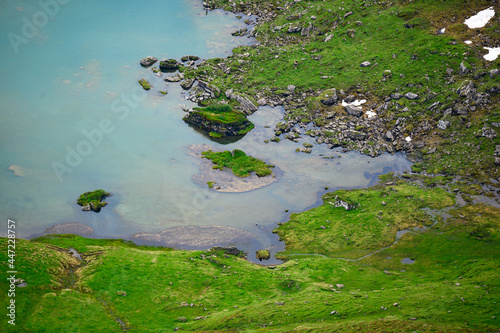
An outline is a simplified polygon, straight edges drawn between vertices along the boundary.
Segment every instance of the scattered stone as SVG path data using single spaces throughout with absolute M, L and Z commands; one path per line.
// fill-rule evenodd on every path
M 471 71 L 466 67 L 464 62 L 461 62 L 460 66 L 459 67 L 459 74 L 461 75 L 465 75 L 469 73 Z
M 117 291 L 117 295 L 120 296 L 127 296 L 127 295 L 126 291 Z
M 338 312 L 334 310 L 335 311 L 331 311 L 330 315 L 334 315 L 339 313 Z
M 363 112 L 361 108 L 356 107 L 352 105 L 346 105 L 344 108 L 345 111 L 350 115 L 354 116 L 359 117 L 363 115 Z
M 439 120 L 438 124 L 437 125 L 438 128 L 442 130 L 446 130 L 450 125 L 450 122 L 445 120 Z
M 418 98 L 419 96 L 416 94 L 409 92 L 404 95 L 407 99 L 412 100 L 414 100 Z
M 275 305 L 282 306 L 284 305 L 284 302 L 275 302 Z
M 194 320 L 203 320 L 207 318 L 207 316 L 198 316 L 200 317 L 195 317 Z
M 141 66 L 145 67 L 149 67 L 151 66 L 159 60 L 155 57 L 149 56 L 140 61 Z
M 176 320 L 177 322 L 186 323 L 187 321 L 186 317 L 178 317 Z
M 489 74 L 491 78 L 494 78 L 500 74 L 500 69 L 493 69 L 491 70 L 490 70 Z
M 389 132 L 386 132 L 385 136 L 386 140 L 391 141 L 391 142 L 394 141 L 394 137 L 391 131 L 387 131 Z
M 260 98 L 262 99 L 257 100 L 257 104 L 260 104 L 258 105 L 263 106 L 267 104 L 267 102 L 265 98 Z
M 367 67 L 371 66 L 371 63 L 369 61 L 365 61 L 361 63 L 361 67 Z

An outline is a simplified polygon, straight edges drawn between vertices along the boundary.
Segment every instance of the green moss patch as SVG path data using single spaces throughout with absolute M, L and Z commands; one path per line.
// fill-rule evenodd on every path
M 108 204 L 103 200 L 111 194 L 101 189 L 90 192 L 87 192 L 81 195 L 77 201 L 78 204 L 83 207 L 82 210 L 92 210 L 96 212 L 100 212 L 101 208 L 106 206 Z
M 254 171 L 257 176 L 262 177 L 272 175 L 272 169 L 274 166 L 266 163 L 251 156 L 246 155 L 243 151 L 236 149 L 232 151 L 214 152 L 210 150 L 202 152 L 202 156 L 212 161 L 214 165 L 213 168 L 222 170 L 225 167 L 230 168 L 237 177 L 249 177 Z

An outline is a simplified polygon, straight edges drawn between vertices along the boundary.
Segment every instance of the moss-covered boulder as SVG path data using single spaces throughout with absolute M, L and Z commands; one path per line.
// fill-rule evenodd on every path
M 260 261 L 265 260 L 269 260 L 270 258 L 270 253 L 268 249 L 261 249 L 263 250 L 256 251 L 256 256 Z
M 165 71 L 170 72 L 178 70 L 179 66 L 179 62 L 175 59 L 162 59 L 159 66 L 161 71 Z
M 110 193 L 100 189 L 94 191 L 83 193 L 79 198 L 77 202 L 82 207 L 82 211 L 89 211 L 91 210 L 95 212 L 100 212 L 101 208 L 106 206 L 108 204 L 104 200 Z
M 215 138 L 218 137 L 243 136 L 244 135 L 254 128 L 254 124 L 248 120 L 244 113 L 233 110 L 229 105 L 215 105 L 202 108 L 196 108 L 183 118 L 185 122 L 210 134 L 210 136 Z

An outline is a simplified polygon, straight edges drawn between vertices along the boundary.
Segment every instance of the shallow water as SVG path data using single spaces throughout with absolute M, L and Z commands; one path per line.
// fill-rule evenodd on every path
M 364 187 L 374 183 L 378 174 L 390 171 L 402 172 L 410 166 L 403 155 L 384 155 L 373 159 L 353 152 L 343 154 L 315 144 L 311 155 L 294 152 L 304 142 L 315 142 L 311 137 L 297 143 L 286 141 L 264 144 L 264 140 L 273 136 L 272 126 L 282 118 L 282 110 L 262 106 L 251 118 L 257 127 L 240 141 L 225 146 L 213 142 L 184 123 L 182 105 L 192 106 L 177 83 L 167 84 L 139 65 L 139 60 L 149 54 L 160 58 L 179 58 L 188 53 L 206 58 L 227 56 L 235 45 L 252 43 L 247 37 L 231 37 L 231 32 L 245 25 L 233 15 L 217 11 L 206 14 L 199 1 L 164 1 L 140 2 L 94 1 L 69 1 L 25 43 L 19 44 L 17 53 L 7 38 L 1 39 L 0 86 L 0 188 L 0 217 L 17 221 L 17 237 L 27 237 L 38 234 L 56 223 L 77 222 L 94 227 L 96 237 L 130 237 L 137 232 L 158 232 L 173 226 L 192 225 L 213 225 L 237 227 L 256 235 L 256 241 L 241 246 L 248 251 L 261 247 L 270 247 L 274 253 L 278 248 L 276 236 L 271 233 L 277 222 L 286 220 L 291 212 L 301 211 L 318 203 L 324 188 Z M 189 145 L 208 143 L 215 149 L 239 149 L 279 167 L 283 174 L 279 181 L 264 188 L 246 193 L 217 193 L 195 183 L 191 177 L 198 172 L 200 161 L 188 154 Z M 29 20 L 43 11 L 37 1 L 5 1 L 0 4 L 0 26 L 5 35 L 10 32 L 23 36 L 23 17 Z M 109 204 L 99 214 L 81 211 L 75 201 L 82 192 L 102 188 L 114 194 L 106 200 Z M 136 81 L 146 77 L 155 87 L 145 93 Z M 16 176 L 8 167 L 18 165 L 24 177 Z M 166 88 L 168 95 L 163 96 L 157 92 Z M 336 157 L 326 160 L 320 154 Z M 78 159 L 71 151 L 81 152 Z M 54 165 L 59 169 L 59 177 L 54 170 Z

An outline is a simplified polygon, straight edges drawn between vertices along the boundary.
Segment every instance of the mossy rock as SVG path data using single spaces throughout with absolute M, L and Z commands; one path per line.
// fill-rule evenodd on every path
M 268 249 L 262 249 L 258 251 L 256 251 L 256 256 L 260 261 L 265 260 L 269 260 L 270 258 L 270 253 Z
M 234 110 L 228 105 L 211 105 L 203 108 L 196 108 L 183 118 L 184 121 L 204 131 L 208 132 L 209 136 L 213 138 L 218 138 L 234 136 L 243 136 L 254 128 L 254 124 L 249 121 L 244 113 Z
M 101 208 L 106 206 L 108 204 L 104 200 L 110 193 L 100 189 L 91 192 L 87 192 L 81 195 L 77 201 L 78 205 L 82 206 L 82 211 L 89 211 L 91 210 L 95 212 L 100 212 Z
M 145 91 L 146 90 L 150 90 L 152 86 L 150 84 L 147 80 L 143 79 L 142 79 L 138 81 Z

